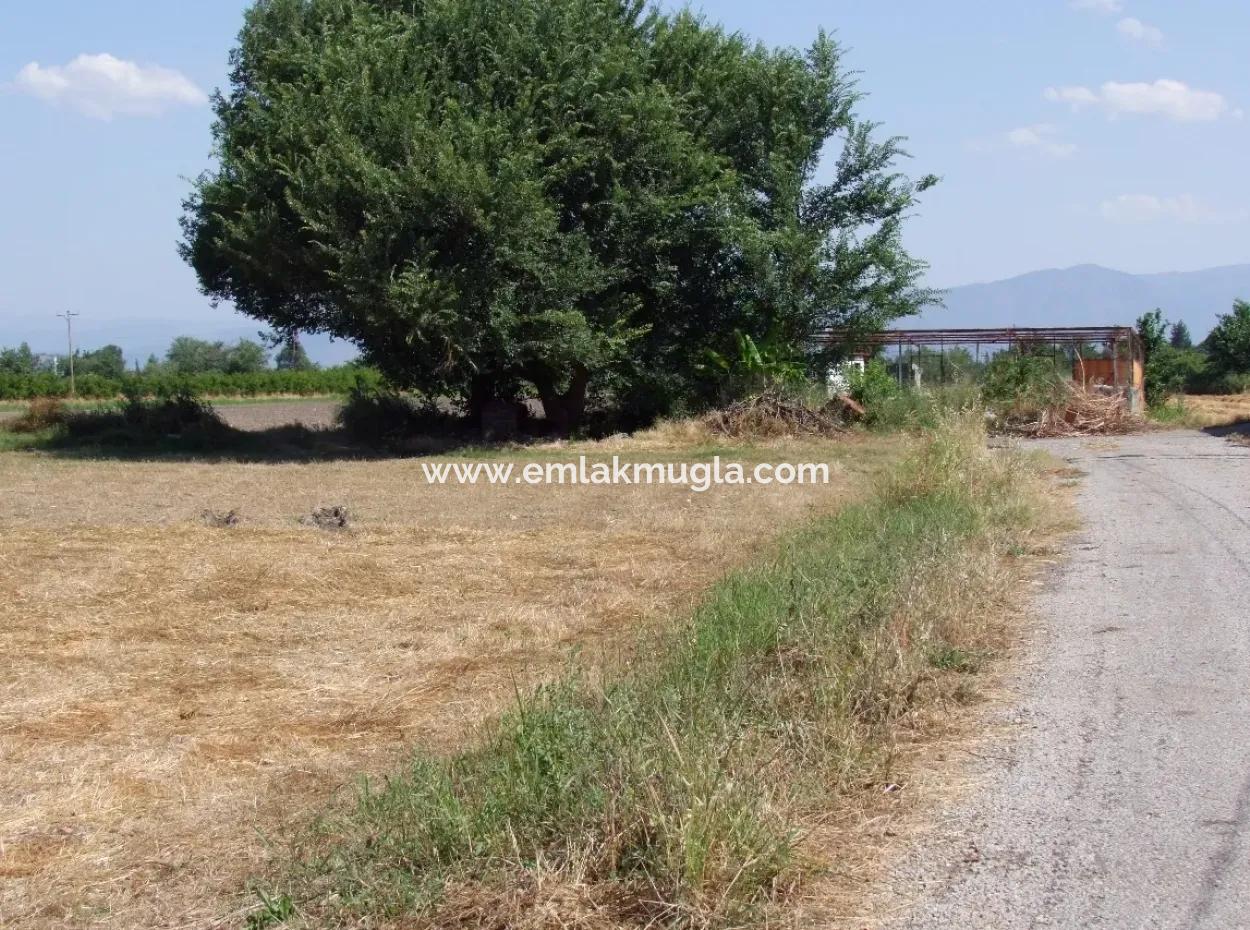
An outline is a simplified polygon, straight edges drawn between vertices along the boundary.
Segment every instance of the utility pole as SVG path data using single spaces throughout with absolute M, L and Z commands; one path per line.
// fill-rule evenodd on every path
M 81 314 L 70 311 L 56 315 L 60 318 L 64 318 L 67 324 L 68 364 L 69 379 L 70 383 L 69 388 L 69 395 L 72 399 L 75 395 L 74 350 L 72 328 L 72 320 Z

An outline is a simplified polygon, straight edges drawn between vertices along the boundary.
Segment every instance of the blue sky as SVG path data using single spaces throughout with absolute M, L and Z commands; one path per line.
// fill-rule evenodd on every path
M 1250 192 L 1245 169 L 1250 143 L 1250 76 L 1243 42 L 1250 33 L 1250 5 L 1236 0 L 1012 0 L 875 0 L 706 0 L 698 5 L 709 17 L 772 44 L 805 45 L 821 26 L 838 35 L 867 95 L 860 110 L 890 133 L 909 137 L 910 171 L 943 176 L 907 230 L 908 247 L 931 264 L 931 284 L 948 286 L 1089 262 L 1133 272 L 1185 270 L 1250 261 Z M 224 337 L 254 334 L 260 325 L 208 305 L 174 251 L 185 179 L 209 167 L 209 112 L 203 95 L 225 82 L 227 58 L 246 4 L 232 0 L 171 3 L 166 0 L 45 0 L 37 4 L 7 4 L 0 26 L 0 345 L 27 339 L 38 349 L 54 350 L 64 342 L 58 311 L 76 310 L 83 345 L 119 341 L 134 354 L 160 348 L 174 331 Z M 323 358 L 344 354 L 317 347 Z

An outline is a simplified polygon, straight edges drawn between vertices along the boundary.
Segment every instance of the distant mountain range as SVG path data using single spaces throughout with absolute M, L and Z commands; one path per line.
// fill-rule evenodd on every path
M 1198 271 L 1134 275 L 1094 265 L 1039 271 L 1000 281 L 959 286 L 946 291 L 943 308 L 932 308 L 917 318 L 900 321 L 899 325 L 910 328 L 934 327 L 959 328 L 1103 325 L 1131 324 L 1142 314 L 1158 306 L 1169 321 L 1184 320 L 1196 340 L 1203 339 L 1215 324 L 1218 315 L 1230 312 L 1235 298 L 1250 300 L 1250 263 Z
M 1158 306 L 1170 321 L 1184 320 L 1196 341 L 1205 338 L 1220 314 L 1229 312 L 1235 298 L 1250 299 L 1250 263 L 1190 272 L 1134 275 L 1093 265 L 1033 272 L 1005 280 L 954 287 L 945 292 L 944 307 L 932 308 L 920 316 L 899 321 L 898 326 L 909 328 L 980 328 L 1133 324 L 1140 315 Z M 100 319 L 88 313 L 75 322 L 76 345 L 89 349 L 112 343 L 122 346 L 129 360 L 143 361 L 151 354 L 162 356 L 175 335 L 229 341 L 256 337 L 261 324 L 237 314 L 206 309 L 201 312 L 158 319 Z M 0 321 L 0 346 L 27 342 L 38 352 L 64 352 L 64 324 L 50 314 L 40 318 L 21 317 Z M 354 345 L 322 336 L 306 337 L 305 346 L 312 358 L 321 364 L 337 364 L 357 357 Z

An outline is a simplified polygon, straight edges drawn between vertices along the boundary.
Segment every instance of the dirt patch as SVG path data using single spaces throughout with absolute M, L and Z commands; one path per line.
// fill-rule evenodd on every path
M 86 461 L 29 453 L 0 454 L 0 481 L 10 492 L 0 528 L 0 654 L 0 911 L 9 927 L 208 927 L 250 903 L 245 881 L 265 864 L 274 836 L 361 773 L 390 771 L 413 741 L 449 748 L 515 692 L 560 668 L 577 648 L 585 661 L 630 642 L 638 627 L 686 609 L 711 581 L 758 550 L 767 537 L 817 511 L 833 509 L 897 451 L 878 439 L 751 452 L 771 460 L 832 461 L 833 486 L 720 488 L 701 495 L 677 488 L 427 486 L 415 460 L 269 465 Z M 298 521 L 321 507 L 342 505 L 352 514 L 351 526 L 334 533 L 311 532 Z M 240 515 L 228 533 L 204 524 L 204 512 Z M 567 447 L 570 456 L 608 447 Z
M 215 402 L 210 398 L 206 401 L 212 405 L 221 419 L 234 428 L 247 431 L 261 431 L 291 425 L 301 424 L 310 428 L 328 428 L 334 426 L 336 414 L 341 404 L 338 399 L 316 398 L 305 399 L 289 398 L 241 403 Z M 23 417 L 30 405 L 7 401 L 0 409 L 0 424 L 10 423 Z M 104 406 L 108 402 L 101 401 L 96 404 L 81 402 L 69 406 L 70 410 L 87 407 Z
M 272 401 L 242 404 L 217 404 L 214 409 L 229 426 L 246 431 L 261 431 L 289 425 L 302 425 L 309 428 L 328 428 L 334 426 L 337 412 L 341 405 L 338 400 L 315 399 L 311 400 L 294 400 Z

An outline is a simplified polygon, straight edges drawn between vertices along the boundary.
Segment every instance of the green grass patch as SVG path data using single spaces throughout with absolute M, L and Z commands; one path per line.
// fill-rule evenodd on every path
M 27 433 L 21 433 L 0 429 L 0 452 L 21 451 L 35 450 L 48 447 L 58 434 L 57 429 L 50 429 Z
M 634 661 L 596 675 L 576 668 L 537 692 L 519 696 L 514 709 L 488 726 L 474 746 L 447 758 L 420 752 L 393 778 L 361 784 L 357 802 L 325 815 L 299 845 L 295 865 L 264 899 L 294 902 L 294 914 L 269 917 L 293 925 L 508 926 L 545 902 L 565 921 L 591 910 L 615 926 L 729 927 L 764 918 L 815 865 L 801 843 L 806 823 L 869 780 L 886 777 L 892 733 L 943 675 L 974 672 L 981 646 L 967 622 L 979 599 L 1001 598 L 1002 572 L 975 568 L 994 564 L 1034 519 L 1026 461 L 986 450 L 982 417 L 974 413 L 945 421 L 926 446 L 893 474 L 872 500 L 815 522 L 782 542 L 766 563 L 735 573 L 714 588 L 689 620 L 640 644 Z
M 1157 404 L 1151 404 L 1148 408 L 1147 414 L 1150 420 L 1160 425 L 1180 427 L 1195 427 L 1196 421 L 1183 396 L 1178 395 L 1169 398 Z

